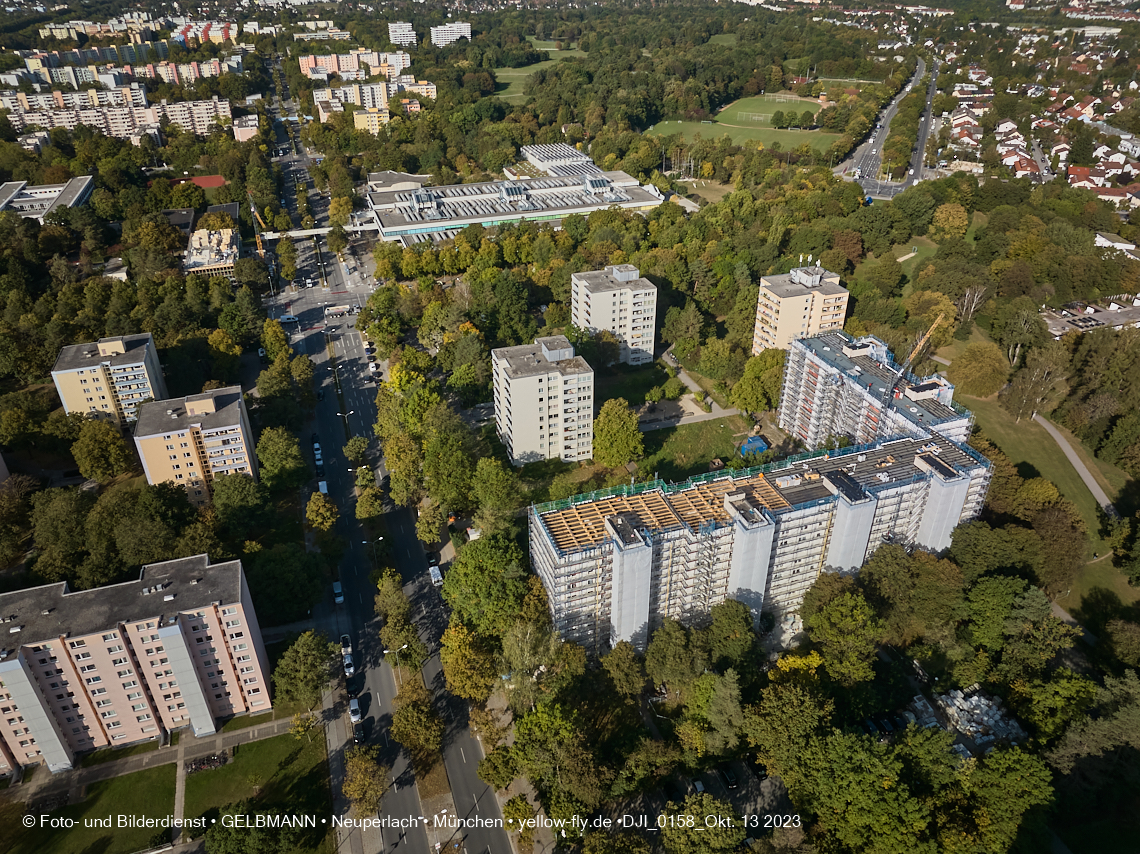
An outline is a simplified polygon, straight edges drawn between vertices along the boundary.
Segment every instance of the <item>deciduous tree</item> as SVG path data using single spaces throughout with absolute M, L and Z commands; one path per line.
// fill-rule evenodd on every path
M 71 447 L 71 452 L 82 475 L 90 480 L 105 481 L 130 471 L 134 466 L 134 457 L 128 449 L 120 432 L 110 423 L 101 419 L 91 418 L 83 424 L 78 440 Z
M 474 633 L 469 630 L 461 623 L 453 620 L 441 638 L 440 660 L 449 692 L 476 702 L 485 702 L 497 677 L 497 672 L 493 656 L 487 651 Z
M 273 674 L 276 697 L 279 702 L 298 702 L 310 710 L 320 701 L 322 693 L 332 676 L 339 651 L 324 635 L 310 630 L 300 635 L 281 657 Z
M 306 507 L 306 519 L 309 525 L 316 530 L 324 532 L 330 532 L 339 518 L 339 511 L 335 504 L 323 493 L 314 491 Z
M 965 349 L 952 363 L 947 370 L 947 376 L 958 388 L 961 393 L 977 397 L 987 397 L 1000 390 L 1007 380 L 1008 364 L 1002 351 L 998 346 L 990 342 L 971 342 Z
M 612 398 L 604 403 L 594 423 L 594 458 L 596 462 L 611 468 L 624 465 L 644 454 L 642 435 L 638 427 L 638 420 L 636 414 L 630 410 L 627 401 L 623 398 Z
M 355 745 L 346 749 L 344 755 L 344 778 L 342 790 L 358 816 L 374 816 L 377 812 L 383 797 L 389 789 L 389 768 L 380 764 L 377 759 L 379 750 L 377 745 Z

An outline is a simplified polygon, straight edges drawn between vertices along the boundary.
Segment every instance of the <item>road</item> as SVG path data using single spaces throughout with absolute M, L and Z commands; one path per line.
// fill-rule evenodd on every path
M 383 800 L 381 816 L 424 816 L 406 753 L 389 739 L 396 685 L 392 668 L 384 662 L 379 636 L 380 624 L 373 611 L 374 586 L 369 579 L 375 545 L 364 541 L 364 533 L 351 512 L 355 477 L 341 449 L 350 434 L 370 437 L 376 416 L 375 395 L 362 338 L 354 327 L 354 315 L 330 319 L 325 327 L 325 306 L 363 304 L 375 283 L 366 271 L 369 261 L 365 249 L 347 251 L 347 263 L 341 263 L 322 245 L 320 251 L 328 287 L 290 288 L 267 302 L 271 316 L 295 315 L 299 322 L 287 324 L 295 351 L 308 354 L 316 366 L 316 384 L 323 397 L 317 404 L 314 429 L 321 444 L 329 493 L 342 512 L 336 531 L 350 543 L 339 568 L 346 603 L 336 608 L 338 631 L 351 634 L 358 673 L 348 681 L 349 692 L 360 699 L 367 741 L 381 748 L 380 761 L 392 768 L 393 786 Z M 390 553 L 402 577 L 420 633 L 432 655 L 422 672 L 446 723 L 444 761 L 458 815 L 502 818 L 494 792 L 476 773 L 483 752 L 468 728 L 466 703 L 446 692 L 438 656 L 439 639 L 448 622 L 447 611 L 429 580 L 427 559 L 416 536 L 413 515 L 406 508 L 392 508 L 386 515 Z M 510 851 L 509 841 L 503 828 L 472 828 L 462 832 L 469 854 Z M 427 831 L 421 826 L 397 835 L 395 831 L 383 831 L 383 851 L 430 854 Z M 319 279 L 315 247 L 307 244 L 298 254 L 298 280 Z M 376 479 L 382 482 L 387 473 L 379 452 L 373 454 Z M 349 839 L 355 854 L 365 850 L 358 830 Z M 329 355 L 330 342 L 335 356 L 335 375 Z
M 891 121 L 897 113 L 898 105 L 910 92 L 915 83 L 926 73 L 926 62 L 920 57 L 917 61 L 915 74 L 910 83 L 900 91 L 880 115 L 878 123 L 865 142 L 856 147 L 849 158 L 842 162 L 835 170 L 837 174 L 857 174 L 856 179 L 868 195 L 879 198 L 892 198 L 902 192 L 923 176 L 923 160 L 926 143 L 933 128 L 932 101 L 937 89 L 938 64 L 936 60 L 927 91 L 927 102 L 919 128 L 918 136 L 905 179 L 900 182 L 881 180 L 882 160 L 882 146 L 889 134 Z

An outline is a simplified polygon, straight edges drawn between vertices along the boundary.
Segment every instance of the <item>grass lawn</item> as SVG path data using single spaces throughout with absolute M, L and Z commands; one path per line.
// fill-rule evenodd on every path
M 569 57 L 583 57 L 586 53 L 576 50 L 568 50 L 558 51 L 551 49 L 549 52 L 552 58 L 541 62 L 519 68 L 502 67 L 493 70 L 497 83 L 496 96 L 506 100 L 522 104 L 526 97 L 524 89 L 526 82 L 533 73 L 548 68 Z
M 1140 588 L 1129 586 L 1126 576 L 1113 564 L 1110 557 L 1087 564 L 1075 579 L 1070 593 L 1059 598 L 1058 603 L 1082 620 L 1094 621 L 1098 619 L 1104 620 L 1103 604 L 1097 604 L 1092 610 L 1086 608 L 1085 601 L 1093 591 L 1108 591 L 1117 597 L 1124 606 L 1140 601 Z
M 62 828 L 38 828 L 27 830 L 15 822 L 5 820 L 4 827 L 0 851 L 16 854 L 75 854 L 79 852 L 97 852 L 101 854 L 128 854 L 168 842 L 170 838 L 169 830 L 150 828 L 117 828 L 115 817 L 120 814 L 161 818 L 173 813 L 176 765 L 169 764 L 89 785 L 85 801 L 55 810 L 51 816 L 75 820 L 75 826 Z M 112 827 L 86 827 L 83 820 L 104 819 L 111 817 Z
M 970 343 L 983 343 L 990 340 L 983 330 L 976 325 L 973 325 L 969 338 L 965 340 L 951 339 L 950 343 L 936 351 L 935 355 L 952 362 L 963 352 Z
M 648 366 L 625 370 L 615 369 L 613 373 L 595 375 L 595 399 L 601 401 L 621 397 L 634 407 L 645 402 L 645 395 L 649 390 L 666 382 L 668 376 L 658 362 Z
M 586 52 L 577 49 L 577 42 L 563 42 L 563 50 L 557 50 L 555 40 L 539 40 L 532 36 L 526 37 L 536 49 L 546 51 L 550 53 L 552 58 L 579 57 L 587 57 Z
M 319 818 L 332 812 L 325 741 L 319 729 L 311 742 L 286 734 L 262 741 L 240 745 L 233 760 L 222 768 L 199 772 L 186 778 L 185 817 L 216 818 L 227 806 L 248 800 L 251 812 L 274 809 L 293 814 L 318 816 L 318 827 L 307 831 L 304 849 L 317 849 L 329 829 L 319 824 Z
M 731 185 L 703 179 L 683 182 L 692 188 L 694 194 L 698 195 L 710 203 L 715 203 L 720 201 L 728 195 L 733 192 L 735 188 Z
M 967 241 L 974 242 L 977 230 L 983 226 L 988 222 L 988 215 L 981 212 L 975 211 L 969 228 L 965 236 Z
M 746 432 L 750 426 L 742 416 L 730 416 L 726 418 L 683 425 L 678 427 L 651 431 L 644 434 L 645 457 L 639 464 L 639 469 L 652 477 L 655 472 L 658 477 L 670 481 L 680 481 L 709 470 L 709 463 L 714 459 L 730 460 L 735 453 L 735 442 L 741 441 L 737 435 Z
M 735 33 L 723 33 L 714 35 L 709 39 L 709 43 L 730 46 L 734 46 L 738 40 L 738 35 Z
M 715 140 L 727 134 L 734 143 L 742 145 L 759 142 L 770 148 L 775 141 L 780 143 L 782 150 L 790 150 L 806 143 L 817 150 L 826 151 L 840 135 L 816 131 L 780 130 L 762 126 L 750 127 L 735 127 L 723 125 L 715 122 L 709 124 L 673 120 L 660 122 L 644 133 L 650 137 L 680 134 L 687 140 L 692 140 L 698 133 L 706 140 Z
M 787 114 L 791 110 L 798 116 L 806 110 L 817 113 L 820 105 L 817 99 L 799 97 L 790 93 L 784 93 L 778 96 L 755 96 L 742 98 L 725 106 L 717 114 L 718 121 L 736 125 L 762 125 L 770 122 L 771 115 L 778 110 Z M 767 117 L 759 120 L 757 116 Z
M 896 258 L 900 258 L 911 253 L 912 247 L 916 248 L 916 254 L 907 260 L 900 262 L 900 266 L 906 275 L 910 278 L 918 264 L 925 259 L 934 255 L 938 249 L 938 245 L 927 237 L 913 237 L 905 244 L 896 245 L 892 251 Z M 910 281 L 904 288 L 904 296 L 910 293 L 912 286 Z
M 110 761 L 121 759 L 140 754 L 144 754 L 156 750 L 159 744 L 158 740 L 152 740 L 144 743 L 118 748 L 104 748 L 88 754 L 81 759 L 81 767 L 88 767 Z

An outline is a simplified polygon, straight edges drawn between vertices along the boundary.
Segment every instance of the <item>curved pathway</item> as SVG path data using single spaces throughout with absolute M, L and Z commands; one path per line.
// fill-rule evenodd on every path
M 1092 494 L 1094 498 L 1111 517 L 1118 518 L 1118 514 L 1104 490 L 1096 480 L 1076 451 L 1060 432 L 1046 419 L 1035 413 L 1032 419 L 1044 428 L 1058 445 Z

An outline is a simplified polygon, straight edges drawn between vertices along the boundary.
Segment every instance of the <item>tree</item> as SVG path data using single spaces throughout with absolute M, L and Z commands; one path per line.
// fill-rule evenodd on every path
M 667 619 L 653 634 L 647 647 L 644 669 L 655 686 L 667 686 L 673 691 L 679 693 L 689 686 L 705 667 L 705 657 L 695 645 L 691 645 L 687 632 L 681 624 L 672 619 Z
M 339 517 L 339 511 L 335 504 L 323 493 L 314 491 L 306 507 L 306 518 L 309 525 L 318 531 L 327 532 L 332 530 Z
M 458 696 L 477 702 L 484 702 L 489 697 L 497 676 L 493 657 L 483 646 L 475 634 L 457 621 L 452 621 L 441 637 L 440 660 L 448 690 Z
M 327 243 L 330 251 L 339 256 L 348 245 L 348 241 L 347 234 L 342 225 L 336 224 L 327 235 Z
M 783 128 L 787 126 L 787 120 L 783 111 L 781 110 L 776 110 L 771 117 L 771 121 L 773 128 Z
M 324 561 L 319 554 L 295 548 L 291 545 L 277 544 L 268 549 L 256 552 L 245 560 L 246 573 L 257 612 L 268 625 L 284 625 L 304 618 L 321 597 L 326 576 Z
M 417 537 L 425 546 L 432 547 L 440 540 L 440 534 L 446 523 L 446 517 L 442 506 L 434 502 L 429 502 L 425 505 L 421 505 L 416 521 L 416 531 Z
M 619 694 L 629 702 L 635 702 L 644 690 L 646 682 L 645 669 L 634 647 L 627 641 L 622 640 L 612 650 L 602 657 L 601 662 Z
M 297 259 L 296 247 L 292 240 L 288 238 L 282 238 L 277 247 L 277 255 L 279 263 L 279 269 L 281 277 L 286 280 L 292 280 L 296 277 L 297 271 L 296 265 Z
M 523 500 L 521 488 L 516 474 L 505 467 L 500 460 L 489 457 L 481 457 L 478 461 L 472 483 L 474 498 L 478 508 L 473 521 L 485 536 L 505 531 L 514 519 Z
M 812 640 L 821 647 L 825 668 L 836 681 L 849 688 L 860 682 L 868 681 L 874 677 L 872 665 L 876 655 L 877 643 L 882 634 L 882 627 L 861 593 L 843 593 L 826 604 L 805 623 Z
M 624 465 L 634 459 L 643 455 L 644 451 L 642 435 L 639 429 L 637 416 L 629 409 L 627 401 L 623 398 L 612 398 L 604 403 L 594 423 L 594 458 L 599 464 L 612 468 Z
M 280 702 L 297 702 L 311 710 L 320 700 L 323 691 L 332 677 L 340 650 L 323 635 L 310 630 L 300 635 L 281 657 L 273 674 L 276 698 Z
M 481 636 L 498 638 L 506 631 L 517 617 L 527 592 L 522 566 L 523 554 L 512 541 L 496 536 L 479 538 L 463 546 L 444 579 L 443 594 L 448 604 L 465 624 L 472 627 Z
M 369 445 L 367 438 L 363 436 L 354 436 L 343 446 L 343 452 L 350 463 L 357 466 L 361 466 L 366 462 Z
M 661 827 L 660 836 L 665 849 L 672 854 L 712 854 L 735 851 L 745 839 L 746 831 L 743 821 L 737 814 L 732 804 L 715 798 L 706 792 L 689 796 L 681 805 L 670 802 L 665 809 L 665 819 Z M 722 823 L 718 821 L 712 827 L 706 822 L 706 816 L 718 816 L 732 820 Z
M 375 610 L 384 622 L 392 623 L 396 622 L 407 623 L 410 611 L 410 603 L 403 591 L 403 580 L 396 570 L 389 568 L 384 571 L 376 581 L 377 587 L 377 593 L 374 600 Z
M 296 436 L 284 428 L 270 426 L 263 431 L 257 445 L 256 451 L 261 467 L 261 476 L 269 490 L 278 490 L 298 488 L 308 477 L 308 470 Z
M 1069 502 L 1059 502 L 1042 508 L 1032 515 L 1031 524 L 1042 543 L 1041 553 L 1042 557 L 1038 572 L 1038 584 L 1053 596 L 1061 596 L 1065 590 L 1070 589 L 1076 574 L 1085 565 L 1088 547 L 1086 526 L 1076 507 Z
M 422 763 L 441 752 L 444 724 L 431 704 L 431 697 L 419 676 L 413 675 L 402 683 L 394 702 L 395 709 L 391 729 L 392 737 L 406 748 L 416 761 Z
M 212 486 L 212 505 L 219 523 L 225 532 L 239 542 L 248 538 L 253 532 L 261 530 L 267 521 L 268 499 L 263 486 L 246 473 L 231 473 L 215 477 Z
M 520 768 L 540 790 L 546 790 L 578 802 L 586 810 L 596 808 L 605 796 L 612 773 L 598 763 L 586 744 L 580 723 L 574 714 L 556 703 L 545 703 L 517 719 L 515 749 Z
M 813 126 L 815 119 L 815 114 L 809 110 L 804 110 L 799 119 L 799 126 L 805 129 L 810 128 Z
M 1030 417 L 1043 407 L 1046 400 L 1063 382 L 1070 363 L 1069 354 L 1060 342 L 1051 342 L 1030 350 L 1024 366 L 1016 372 L 1008 387 L 1002 393 L 1000 399 L 1003 405 L 1019 422 L 1022 417 Z
M 228 380 L 236 377 L 242 352 L 242 348 L 226 330 L 217 329 L 209 334 L 207 341 L 210 348 L 212 363 L 212 376 L 221 380 Z
M 376 814 L 381 802 L 389 787 L 389 768 L 380 764 L 377 760 L 379 749 L 377 745 L 356 745 L 346 749 L 344 753 L 344 779 L 342 789 L 343 793 L 359 816 L 371 816 Z
M 1005 383 L 1008 371 L 1008 364 L 1001 349 L 991 342 L 971 342 L 959 357 L 955 359 L 947 370 L 947 376 L 958 388 L 959 392 L 976 397 L 987 397 L 1000 390 Z
M 731 388 L 730 399 L 733 406 L 747 412 L 755 413 L 773 410 L 778 406 L 782 388 L 784 365 L 786 350 L 769 348 L 747 360 L 742 378 Z
M 347 225 L 353 209 L 353 199 L 346 197 L 338 197 L 331 199 L 329 207 L 329 225 L 334 227 Z M 330 245 L 330 250 L 335 252 L 339 251 L 334 249 Z
M 78 439 L 71 447 L 71 452 L 82 475 L 86 478 L 103 482 L 130 471 L 134 466 L 134 459 L 119 431 L 109 421 L 93 418 L 87 420 L 83 425 Z
M 530 804 L 525 795 L 519 794 L 508 800 L 503 806 L 503 819 L 508 832 L 518 832 L 520 849 L 527 850 L 533 846 L 533 827 L 528 824 L 535 816 L 534 808 Z
M 288 337 L 279 321 L 275 319 L 268 319 L 264 321 L 261 339 L 262 346 L 266 352 L 266 357 L 270 362 L 274 362 L 283 354 L 287 356 L 292 356 L 292 349 L 289 344 Z
M 269 282 L 269 276 L 268 269 L 262 260 L 256 257 L 244 257 L 236 260 L 234 264 L 234 277 L 239 287 L 247 287 L 253 291 L 266 289 Z
M 952 238 L 965 236 L 969 226 L 969 215 L 962 205 L 955 203 L 947 203 L 939 206 L 934 212 L 930 230 L 930 237 L 937 242 Z
M 757 760 L 782 780 L 794 792 L 801 784 L 799 758 L 809 745 L 829 728 L 834 709 L 834 702 L 821 696 L 813 669 L 796 681 L 785 679 L 762 689 L 760 703 L 745 710 L 743 733 L 750 746 L 755 749 Z M 784 656 L 781 661 L 792 656 Z
M 748 607 L 743 603 L 733 599 L 727 599 L 710 608 L 711 625 L 704 632 L 712 665 L 719 670 L 741 665 L 750 650 L 754 640 L 752 615 Z
M 385 459 L 389 474 L 389 493 L 393 502 L 401 506 L 411 506 L 417 504 L 423 496 L 422 473 L 422 446 L 405 432 L 401 432 L 387 439 L 384 447 Z
M 360 489 L 355 506 L 355 518 L 362 520 L 375 518 L 384 512 L 383 498 L 381 490 L 375 486 L 367 486 Z
M 1140 668 L 1140 623 L 1119 619 L 1112 619 L 1106 625 L 1105 634 L 1112 652 L 1120 662 L 1131 668 Z

